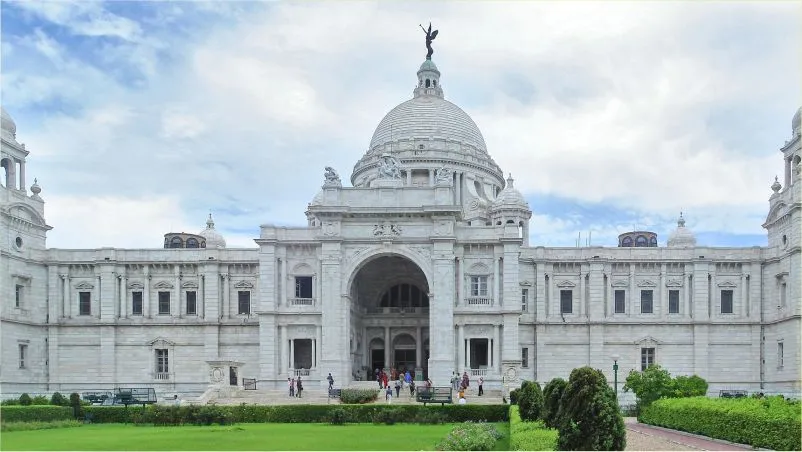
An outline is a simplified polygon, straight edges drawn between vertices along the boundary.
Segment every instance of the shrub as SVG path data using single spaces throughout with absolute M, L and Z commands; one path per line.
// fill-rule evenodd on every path
M 0 411 L 0 419 L 3 423 L 10 422 L 44 422 L 68 420 L 72 418 L 72 413 L 70 407 L 59 407 L 48 405 L 33 405 L 31 406 L 4 406 Z
M 19 404 L 23 406 L 28 406 L 32 405 L 32 400 L 30 396 L 26 393 L 23 393 L 19 398 Z
M 362 404 L 375 402 L 378 396 L 378 391 L 370 389 L 342 389 L 340 397 L 341 402 L 347 404 Z
M 520 389 L 521 388 L 517 388 L 511 391 L 510 392 L 510 404 L 513 405 L 517 405 Z
M 658 400 L 642 410 L 639 416 L 641 422 L 703 435 L 756 447 L 780 450 L 802 450 L 802 419 L 799 402 L 788 402 L 781 397 L 726 399 L 714 399 L 703 397 Z
M 0 431 L 6 432 L 36 430 L 60 428 L 73 427 L 78 427 L 82 425 L 82 423 L 73 419 L 63 420 L 43 422 L 38 421 L 32 422 L 18 422 L 2 423 L 0 426 Z
M 542 421 L 530 422 L 523 422 L 519 413 L 519 407 L 515 406 L 510 406 L 510 446 L 511 450 L 556 450 L 558 432 L 554 429 L 546 428 Z
M 82 406 L 81 401 L 80 395 L 76 392 L 71 393 L 69 398 L 70 404 L 73 410 L 73 416 L 77 419 L 83 416 Z
M 669 372 L 658 365 L 652 365 L 642 372 L 630 371 L 623 389 L 627 391 L 632 390 L 636 396 L 638 410 L 662 398 L 669 398 L 703 396 L 707 394 L 708 384 L 704 379 L 696 375 L 690 376 L 678 376 L 672 379 Z
M 491 450 L 502 436 L 495 428 L 492 424 L 467 422 L 454 427 L 451 431 L 445 438 L 436 445 L 436 450 L 447 451 L 486 451 Z
M 539 383 L 532 381 L 524 381 L 519 391 L 517 403 L 520 409 L 520 415 L 523 420 L 528 421 L 536 421 L 542 417 L 543 403 L 543 395 Z
M 69 406 L 69 400 L 62 395 L 62 394 L 58 392 L 54 392 L 50 399 L 50 403 L 51 405 L 60 406 Z
M 404 418 L 401 414 L 400 410 L 388 408 L 388 409 L 381 410 L 376 413 L 373 418 L 373 424 L 381 424 L 392 425 L 400 421 L 404 420 Z
M 691 376 L 678 376 L 674 378 L 672 392 L 669 396 L 678 398 L 685 397 L 705 396 L 707 394 L 708 384 L 704 379 L 696 375 Z
M 43 395 L 38 395 L 40 396 L 34 396 L 31 400 L 31 405 L 51 405 L 50 401 L 47 397 Z
M 422 410 L 417 413 L 413 419 L 415 423 L 422 424 L 434 425 L 446 423 L 448 421 L 447 417 L 444 413 L 436 411 Z
M 558 418 L 560 405 L 560 400 L 567 384 L 567 382 L 563 379 L 558 377 L 553 379 L 544 387 L 543 394 L 544 403 L 543 406 L 543 419 L 546 426 L 550 428 L 557 428 L 559 422 Z
M 340 408 L 336 408 L 331 411 L 330 416 L 329 423 L 333 425 L 345 425 L 347 421 L 347 414 L 344 409 Z
M 0 402 L 0 406 L 14 406 L 19 405 L 19 400 L 17 399 L 7 399 Z
M 624 450 L 626 443 L 625 427 L 613 389 L 609 387 L 602 372 L 588 367 L 573 369 L 560 402 L 558 446 L 560 450 Z

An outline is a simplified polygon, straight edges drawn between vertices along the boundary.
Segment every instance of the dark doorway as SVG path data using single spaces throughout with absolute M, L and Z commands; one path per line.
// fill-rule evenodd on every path
M 489 345 L 489 339 L 470 339 L 470 360 L 469 364 L 471 369 L 480 369 L 489 367 L 488 357 Z
M 373 372 L 376 368 L 380 370 L 384 368 L 384 360 L 385 354 L 384 349 L 373 349 L 371 352 L 371 367 Z
M 416 361 L 416 350 L 404 349 L 395 349 L 394 354 L 394 367 L 398 370 L 402 372 L 409 370 L 411 373 L 414 372 Z
M 230 367 L 230 385 L 233 386 L 237 386 L 238 382 L 237 367 Z

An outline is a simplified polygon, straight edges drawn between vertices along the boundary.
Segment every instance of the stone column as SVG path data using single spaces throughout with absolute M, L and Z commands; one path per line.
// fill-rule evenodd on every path
M 10 177 L 11 183 L 8 187 L 16 190 L 19 189 L 19 182 L 17 178 L 17 160 L 12 158 L 10 167 L 8 169 L 8 173 Z M 786 185 L 787 187 L 787 180 Z
M 276 266 L 274 230 L 263 226 L 260 237 L 257 241 L 260 247 L 259 252 L 259 277 L 257 311 L 259 319 L 259 350 L 258 361 L 260 381 L 277 380 L 281 383 L 286 382 L 287 374 L 280 370 L 287 362 L 280 351 L 286 341 L 278 337 L 275 300 L 276 296 L 275 288 Z M 213 301 L 217 293 L 216 288 L 205 287 L 204 292 L 211 292 L 203 298 Z M 205 282 L 219 281 L 216 277 L 217 271 L 213 270 L 206 275 Z M 209 311 L 209 318 L 216 318 L 218 313 Z
M 461 374 L 466 367 L 466 349 L 464 333 L 464 325 L 459 323 L 458 328 L 458 355 L 457 362 L 456 371 Z
M 282 325 L 278 325 L 279 339 L 279 344 L 280 356 L 278 368 L 278 373 L 279 377 L 284 375 L 289 373 L 285 370 L 289 367 L 288 346 L 288 341 L 287 337 L 286 326 Z
M 579 316 L 587 315 L 585 307 L 585 275 L 584 271 L 580 270 L 579 279 L 579 299 L 578 308 L 576 311 Z
M 180 265 L 174 265 L 174 274 L 175 296 L 175 302 L 171 306 L 171 315 L 175 317 L 181 317 L 182 310 L 181 305 L 182 298 Z
M 694 316 L 691 310 L 690 297 L 690 275 L 683 273 L 683 295 L 684 297 L 683 302 L 685 305 L 685 316 L 690 318 Z
M 491 343 L 491 338 L 487 336 L 487 353 L 486 351 L 487 359 L 487 367 L 488 371 L 493 368 L 492 367 L 492 355 L 493 357 L 492 349 L 494 345 L 494 344 Z
M 290 281 L 288 273 L 288 267 L 286 257 L 283 257 L 280 262 L 281 263 L 280 276 L 281 280 L 280 287 L 281 292 L 280 296 L 279 305 L 288 305 L 288 294 L 287 287 Z
M 660 311 L 660 316 L 662 319 L 666 319 L 668 311 L 667 292 L 665 288 L 666 269 L 666 265 L 664 262 L 661 267 L 659 279 L 658 296 L 658 304 Z
M 384 365 L 385 368 L 390 368 L 391 358 L 391 349 L 392 351 L 390 328 L 389 326 L 385 326 L 385 337 L 384 344 L 385 342 Z
M 20 176 L 19 174 L 20 185 L 19 189 L 24 192 L 27 191 L 26 184 L 25 176 L 26 174 L 25 168 L 26 164 L 25 160 L 21 160 L 23 161 L 20 161 Z
M 707 318 L 711 318 L 714 317 L 714 311 L 717 318 L 720 311 L 720 309 L 716 309 L 716 303 L 719 298 L 719 292 L 717 284 L 716 270 L 716 266 L 713 262 L 710 265 L 711 271 L 710 269 L 711 278 L 709 284 L 709 290 L 707 308 Z
M 119 281 L 119 318 L 127 318 L 130 311 L 128 308 L 127 301 L 128 300 L 127 291 L 128 280 L 125 274 L 126 272 L 125 267 L 123 267 L 121 273 L 118 277 Z
M 423 344 L 422 327 L 418 325 L 417 329 L 416 348 L 416 362 L 415 367 L 418 368 L 422 367 L 422 360 Z
M 198 294 L 196 298 L 198 306 L 196 308 L 200 318 L 205 320 L 205 309 L 206 279 L 206 275 L 202 273 L 199 277 L 199 287 Z
M 228 274 L 226 268 L 226 273 L 222 274 L 223 282 L 223 307 L 222 318 L 225 319 L 229 318 L 231 309 L 230 306 L 230 275 Z
M 315 349 L 316 354 L 315 361 L 316 367 L 321 360 L 321 356 L 320 351 L 322 346 L 321 337 L 322 332 L 321 334 L 322 327 L 318 325 L 315 326 L 316 334 L 316 351 Z
M 294 358 L 295 356 L 294 339 L 290 339 L 289 342 L 289 368 L 291 369 L 295 369 L 295 365 Z
M 464 257 L 460 255 L 458 262 L 459 271 L 458 275 L 457 298 L 457 305 L 461 307 L 464 303 L 465 293 L 464 287 L 465 281 L 465 264 Z
M 741 288 L 740 301 L 739 299 L 740 304 L 740 308 L 741 316 L 745 319 L 747 312 L 747 308 L 746 304 L 747 296 L 747 278 L 746 274 L 742 273 L 741 276 Z M 739 312 L 734 307 L 733 312 Z
M 471 356 L 471 339 L 469 336 L 465 342 L 465 351 L 466 349 L 465 358 L 465 365 L 466 369 L 471 369 L 472 367 Z
M 456 177 L 456 185 L 455 187 L 456 205 L 461 205 L 462 203 L 461 191 L 462 179 L 462 174 L 461 172 L 457 172 L 455 173 Z

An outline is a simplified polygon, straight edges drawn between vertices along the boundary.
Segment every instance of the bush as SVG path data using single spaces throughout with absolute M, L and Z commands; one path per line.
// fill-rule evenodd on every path
M 691 376 L 678 376 L 674 378 L 672 392 L 669 396 L 678 398 L 689 397 L 706 396 L 708 388 L 708 383 L 702 378 L 696 375 Z
M 559 421 L 558 419 L 560 406 L 560 400 L 567 384 L 567 382 L 563 379 L 558 377 L 553 379 L 544 387 L 543 394 L 544 403 L 543 404 L 543 415 L 542 417 L 546 426 L 550 428 L 557 428 Z
M 19 400 L 17 399 L 7 399 L 0 402 L 0 406 L 14 406 L 19 405 Z
M 340 397 L 341 402 L 347 404 L 360 404 L 371 403 L 377 400 L 378 394 L 378 390 L 366 389 L 342 389 Z
M 532 381 L 524 381 L 522 384 L 517 396 L 517 404 L 520 409 L 520 415 L 523 420 L 528 421 L 536 421 L 542 417 L 543 403 L 543 395 L 539 383 Z
M 373 424 L 379 424 L 394 425 L 396 422 L 404 420 L 403 416 L 401 416 L 400 410 L 394 409 L 387 409 L 376 412 L 373 418 Z
M 31 399 L 31 405 L 51 405 L 50 401 L 47 397 L 43 395 L 38 395 L 40 396 L 36 396 Z
M 13 422 L 0 424 L 0 431 L 6 432 L 36 430 L 60 428 L 73 427 L 78 427 L 82 425 L 82 423 L 76 420 L 71 419 L 67 420 L 63 420 L 43 422 L 38 421 L 30 422 Z
M 347 420 L 347 415 L 344 409 L 340 408 L 336 408 L 331 411 L 329 423 L 333 425 L 345 425 Z
M 26 393 L 23 393 L 19 398 L 19 404 L 23 406 L 28 406 L 32 405 L 32 400 L 30 396 Z
M 626 445 L 626 435 L 624 423 L 613 389 L 609 387 L 602 372 L 588 367 L 573 369 L 560 402 L 561 409 L 558 421 L 558 446 L 560 450 L 624 450 Z
M 80 395 L 76 392 L 71 393 L 69 398 L 70 404 L 73 410 L 73 414 L 74 418 L 78 419 L 82 417 L 83 415 L 81 400 Z
M 734 399 L 714 399 L 703 397 L 658 400 L 642 410 L 639 416 L 640 422 L 684 431 L 757 447 L 778 450 L 802 450 L 802 419 L 799 402 L 789 402 L 778 396 L 761 399 L 746 398 Z
M 492 424 L 467 422 L 454 427 L 452 430 L 445 438 L 436 445 L 436 450 L 445 451 L 487 451 L 491 450 L 502 436 L 495 428 Z
M 515 406 L 510 406 L 510 446 L 511 450 L 556 450 L 558 432 L 554 429 L 546 428 L 542 421 L 530 422 L 523 422 L 519 413 L 519 407 Z
M 422 410 L 417 413 L 414 418 L 414 422 L 419 424 L 436 425 L 445 423 L 448 421 L 447 417 L 444 413 L 436 411 Z
M 62 394 L 58 392 L 54 392 L 50 399 L 50 403 L 51 405 L 60 406 L 69 406 L 69 400 L 62 395 Z
M 521 388 L 517 388 L 511 391 L 510 392 L 510 405 L 517 405 L 520 389 Z
M 641 372 L 632 370 L 627 377 L 623 388 L 625 392 L 631 390 L 635 393 L 637 401 L 637 409 L 639 410 L 662 398 L 671 398 L 705 396 L 708 389 L 708 383 L 702 378 L 696 375 L 690 376 L 679 376 L 672 378 L 669 372 L 658 365 L 653 365 Z
M 72 410 L 68 407 L 59 407 L 48 405 L 32 405 L 30 406 L 5 406 L 0 409 L 0 419 L 3 423 L 10 422 L 46 422 L 66 420 L 72 419 Z

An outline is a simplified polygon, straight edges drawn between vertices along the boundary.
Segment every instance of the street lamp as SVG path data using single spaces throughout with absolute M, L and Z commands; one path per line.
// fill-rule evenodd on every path
M 617 376 L 619 365 L 618 367 L 617 361 L 618 361 L 620 357 L 618 354 L 615 354 L 611 356 L 614 361 L 613 369 L 614 373 L 614 387 L 616 398 L 617 401 L 618 399 L 617 380 Z

